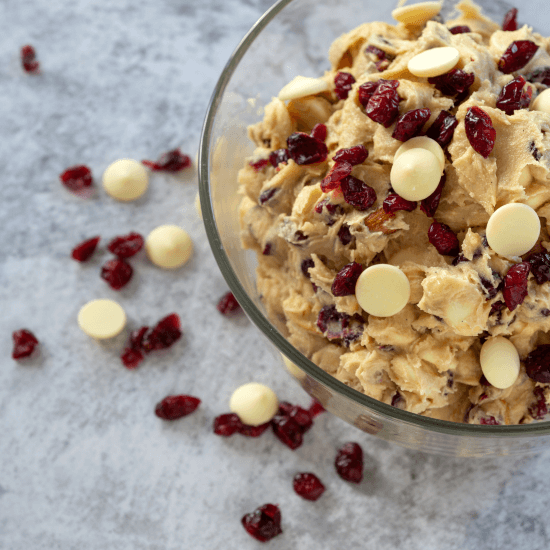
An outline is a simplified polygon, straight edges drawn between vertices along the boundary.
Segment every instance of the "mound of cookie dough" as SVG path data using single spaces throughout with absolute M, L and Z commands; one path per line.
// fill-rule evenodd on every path
M 242 243 L 258 255 L 257 284 L 271 322 L 294 346 L 325 371 L 356 390 L 385 403 L 418 414 L 455 422 L 496 425 L 528 423 L 545 417 L 550 401 L 550 103 L 545 93 L 550 84 L 550 41 L 526 26 L 504 31 L 469 0 L 457 4 L 458 18 L 441 23 L 436 2 L 395 10 L 396 26 L 381 22 L 365 23 L 336 40 L 329 49 L 330 69 L 320 79 L 298 77 L 266 106 L 263 120 L 248 129 L 256 149 L 240 172 Z

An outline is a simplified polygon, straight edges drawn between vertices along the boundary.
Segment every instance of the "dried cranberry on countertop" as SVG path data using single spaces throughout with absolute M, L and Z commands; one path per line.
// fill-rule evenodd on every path
M 180 317 L 176 313 L 172 313 L 163 318 L 151 329 L 144 334 L 141 344 L 142 349 L 147 353 L 151 351 L 169 348 L 182 336 Z
M 242 309 L 232 292 L 229 291 L 221 298 L 216 306 L 219 312 L 226 316 L 228 316 Z
M 494 146 L 496 135 L 496 131 L 493 126 L 490 116 L 483 110 L 479 107 L 475 106 L 468 109 L 465 119 L 465 125 L 466 135 L 473 149 L 485 158 L 488 158 Z
M 317 476 L 312 473 L 299 473 L 294 476 L 293 485 L 294 490 L 298 495 L 307 500 L 315 501 L 325 492 L 325 487 Z
M 201 400 L 195 397 L 187 395 L 174 395 L 166 397 L 155 406 L 155 415 L 165 420 L 175 420 L 191 414 L 197 409 L 201 402 Z
M 109 285 L 113 289 L 117 291 L 121 289 L 131 280 L 133 273 L 133 269 L 130 264 L 121 259 L 114 259 L 106 262 L 101 270 L 101 276 Z
M 142 236 L 135 232 L 130 232 L 128 235 L 118 236 L 111 240 L 108 245 L 108 250 L 119 258 L 129 258 L 135 255 L 143 248 L 144 240 Z
M 176 148 L 161 155 L 157 161 L 142 160 L 142 164 L 148 167 L 154 171 L 163 171 L 175 173 L 180 171 L 192 165 L 191 157 L 181 152 L 180 148 Z
M 31 45 L 26 45 L 21 48 L 20 56 L 23 68 L 27 73 L 32 74 L 38 74 L 40 71 L 40 67 L 39 63 L 36 59 L 36 53 L 35 48 Z
M 539 47 L 534 42 L 527 40 L 519 40 L 513 42 L 504 53 L 498 63 L 498 67 L 501 72 L 508 74 L 519 70 L 526 66 L 536 53 Z
M 90 169 L 84 165 L 76 165 L 65 170 L 59 177 L 63 185 L 73 192 L 78 193 L 92 186 L 92 175 Z
M 39 342 L 33 333 L 27 329 L 20 329 L 12 333 L 13 344 L 12 358 L 16 360 L 29 357 L 34 351 Z
M 88 260 L 93 254 L 96 249 L 98 244 L 100 240 L 100 236 L 97 236 L 86 240 L 82 242 L 73 248 L 71 255 L 73 259 L 80 262 L 84 262 Z
M 261 542 L 267 542 L 283 532 L 281 526 L 281 514 L 278 506 L 271 504 L 265 504 L 252 512 L 244 515 L 241 520 L 242 525 L 250 535 Z
M 355 483 L 361 483 L 363 476 L 363 452 L 361 447 L 356 442 L 348 442 L 339 449 L 335 461 L 336 470 L 342 479 Z

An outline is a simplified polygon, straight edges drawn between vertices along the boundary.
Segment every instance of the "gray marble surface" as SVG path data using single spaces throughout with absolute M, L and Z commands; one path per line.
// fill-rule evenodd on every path
M 260 439 L 220 438 L 211 433 L 212 418 L 225 411 L 233 388 L 252 379 L 271 385 L 282 398 L 305 405 L 310 400 L 274 362 L 257 330 L 243 317 L 225 319 L 216 312 L 215 303 L 227 288 L 209 249 L 202 223 L 193 209 L 198 177 L 192 169 L 180 176 L 153 174 L 147 195 L 135 203 L 120 204 L 106 196 L 98 182 L 106 165 L 120 157 L 152 158 L 175 145 L 194 156 L 208 99 L 228 56 L 251 25 L 271 5 L 271 0 L 48 0 L 3 0 L 0 6 L 0 217 L 4 235 L 0 247 L 0 547 L 4 550 L 109 549 L 131 550 L 250 549 L 261 546 L 242 530 L 241 515 L 268 501 L 281 505 L 284 534 L 268 544 L 273 549 L 367 548 L 379 550 L 548 549 L 547 515 L 550 504 L 549 452 L 528 458 L 480 460 L 452 459 L 411 452 L 364 434 L 328 414 L 320 416 L 301 448 L 293 453 L 267 432 Z M 116 294 L 99 277 L 100 266 L 110 255 L 103 249 L 87 264 L 79 265 L 67 257 L 74 243 L 98 233 L 105 239 L 133 230 L 146 234 L 160 223 L 178 223 L 191 233 L 197 250 L 189 265 L 170 273 L 153 267 L 142 254 L 132 261 L 136 276 L 127 288 Z M 173 311 L 181 314 L 185 337 L 168 352 L 149 358 L 136 372 L 124 369 L 117 358 L 126 335 L 100 346 L 81 333 L 76 324 L 76 312 L 88 299 L 117 298 L 129 314 L 129 329 L 148 324 Z M 338 479 L 332 466 L 336 447 L 351 439 L 360 442 L 366 453 L 365 480 L 357 487 Z M 153 414 L 154 405 L 167 394 L 190 393 L 204 400 L 197 413 L 174 423 L 163 422 Z M 87 201 L 76 198 L 62 188 L 57 176 L 65 167 L 80 163 L 89 164 L 96 178 L 96 195 Z M 11 331 L 25 326 L 34 331 L 42 343 L 40 357 L 21 364 L 11 360 Z M 299 471 L 315 471 L 328 489 L 317 503 L 305 502 L 292 492 L 292 476 Z M 28 42 L 36 47 L 43 72 L 35 77 L 23 73 L 18 62 L 19 47 Z

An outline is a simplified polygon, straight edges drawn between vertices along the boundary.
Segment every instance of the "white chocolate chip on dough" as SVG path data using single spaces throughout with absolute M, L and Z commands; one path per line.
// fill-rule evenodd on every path
M 243 385 L 236 389 L 231 396 L 229 404 L 230 410 L 237 415 L 244 424 L 252 426 L 258 426 L 270 421 L 277 412 L 279 404 L 276 394 L 268 387 L 259 383 L 252 382 Z
M 193 243 L 188 233 L 180 227 L 173 225 L 162 225 L 151 231 L 147 237 L 145 244 L 146 251 L 149 258 L 155 265 L 168 269 L 173 268 L 178 268 L 187 262 L 191 256 L 193 251 Z
M 121 201 L 129 201 L 137 199 L 144 194 L 148 186 L 148 173 L 146 169 L 140 162 L 130 159 L 121 159 L 114 162 L 108 166 L 103 175 L 103 185 L 106 192 L 112 197 Z
M 418 54 L 409 60 L 408 65 L 408 70 L 414 75 L 418 77 L 432 77 L 439 76 L 448 72 L 456 66 L 460 58 L 459 52 L 455 47 L 436 47 Z
M 540 111 L 545 113 L 550 114 L 550 88 L 546 89 L 539 94 L 534 101 L 531 107 L 531 111 L 532 110 Z
M 329 86 L 326 81 L 318 78 L 312 78 L 301 76 L 297 76 L 282 88 L 277 97 L 282 101 L 293 99 L 296 99 L 324 92 L 329 90 Z
M 500 336 L 488 339 L 483 345 L 480 352 L 480 361 L 483 374 L 489 383 L 494 387 L 500 389 L 504 389 L 508 388 L 514 384 L 518 376 L 520 368 L 520 360 L 518 352 L 514 345 L 508 339 Z
M 392 17 L 396 20 L 408 26 L 420 26 L 425 24 L 429 20 L 439 14 L 442 6 L 442 2 L 427 1 L 397 8 L 392 11 Z
M 79 312 L 77 318 L 78 324 L 82 331 L 89 336 L 98 339 L 106 339 L 115 337 L 123 330 L 126 324 L 126 315 L 123 309 L 117 302 L 107 299 L 97 299 L 89 302 L 82 307 Z
M 443 170 L 445 166 L 445 157 L 444 152 L 440 145 L 434 140 L 426 136 L 418 136 L 408 140 L 401 145 L 397 150 L 394 157 L 394 162 L 403 153 L 411 149 L 418 148 L 425 149 L 433 153 L 438 159 L 441 165 L 441 170 Z
M 357 281 L 355 289 L 355 295 L 358 302 L 362 309 L 368 313 L 378 317 L 388 317 L 396 314 L 402 310 L 407 304 L 410 296 L 410 286 L 408 278 L 398 267 L 387 264 L 378 264 L 369 267 L 362 272 Z
M 498 208 L 491 216 L 487 224 L 486 233 L 488 244 L 494 251 L 503 256 L 520 256 L 528 252 L 536 243 L 540 234 L 541 225 L 540 220 L 535 210 L 526 204 L 518 203 L 511 203 Z
M 430 150 L 418 148 L 414 148 L 404 152 L 395 160 L 390 173 L 390 178 L 392 186 L 396 193 L 407 200 L 414 201 L 422 200 L 430 196 L 436 189 L 440 181 L 442 174 L 442 169 L 439 159 Z

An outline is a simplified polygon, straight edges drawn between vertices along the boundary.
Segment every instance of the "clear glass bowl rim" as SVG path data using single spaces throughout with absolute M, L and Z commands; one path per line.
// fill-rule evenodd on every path
M 237 66 L 251 45 L 269 23 L 288 5 L 295 0 L 279 0 L 261 16 L 244 37 L 231 55 L 216 85 L 208 106 L 200 140 L 198 160 L 199 184 L 199 193 L 205 230 L 214 256 L 223 275 L 231 290 L 250 319 L 275 346 L 304 372 L 337 394 L 341 394 L 361 406 L 372 410 L 378 414 L 434 432 L 457 436 L 482 437 L 507 437 L 544 436 L 550 434 L 550 421 L 540 422 L 524 425 L 500 426 L 491 426 L 457 423 L 430 418 L 396 408 L 369 397 L 349 387 L 324 371 L 305 357 L 280 334 L 263 315 L 250 298 L 240 282 L 224 249 L 216 224 L 209 191 L 209 147 L 216 115 L 227 86 Z

